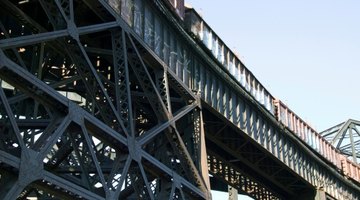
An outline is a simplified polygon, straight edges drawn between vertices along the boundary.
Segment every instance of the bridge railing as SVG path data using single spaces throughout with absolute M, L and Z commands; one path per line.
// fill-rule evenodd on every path
M 185 84 L 189 84 L 188 76 L 189 70 L 189 56 L 186 47 L 176 41 L 176 34 L 170 29 L 161 24 L 162 19 L 158 16 L 149 11 L 150 9 L 147 3 L 138 0 L 133 3 L 121 3 L 117 1 L 110 0 L 109 4 L 123 19 L 163 61 L 183 80 Z M 262 105 L 270 112 L 274 114 L 273 97 L 248 69 L 244 65 L 236 55 L 217 35 L 206 23 L 194 9 L 185 9 L 185 17 L 184 22 L 186 26 L 194 35 L 197 39 L 201 41 L 204 45 L 213 55 L 225 70 Z
M 209 51 L 225 69 L 229 74 L 233 76 L 236 81 L 244 88 L 262 105 L 273 114 L 273 97 L 266 89 L 257 79 L 250 70 L 248 70 L 238 57 L 220 38 L 210 27 L 195 10 L 191 8 L 187 8 L 185 11 L 185 23 L 187 28 L 193 35 L 196 39 L 201 41 L 203 44 Z
M 297 136 L 316 151 L 336 166 L 338 170 L 342 172 L 345 175 L 359 182 L 360 182 L 360 166 L 354 163 L 343 155 L 332 145 L 308 124 L 298 116 L 283 103 L 279 99 L 274 100 L 275 111 L 275 115 L 277 119 Z
M 345 157 L 347 156 L 341 155 L 341 160 L 343 172 L 345 175 L 351 178 L 352 178 L 357 181 L 360 182 L 360 169 L 359 165 L 356 164 L 350 160 Z
M 331 162 L 345 175 L 359 182 L 360 182 L 360 167 L 342 155 L 328 142 L 313 129 L 279 100 L 276 100 L 244 65 L 239 59 L 206 23 L 194 9 L 187 9 L 185 12 L 185 25 L 197 39 L 201 41 L 204 45 L 230 75 L 262 105 L 275 116 L 287 127 L 306 143 Z M 110 0 L 109 4 L 124 20 L 165 63 L 180 77 L 187 86 L 190 83 L 187 57 L 188 53 L 185 47 L 181 44 L 176 42 L 176 34 L 170 29 L 161 25 L 161 18 L 149 11 L 149 6 L 144 1 L 136 0 L 134 4 L 122 3 Z
M 233 76 L 238 83 L 244 88 L 261 104 L 268 110 L 283 124 L 302 140 L 330 162 L 334 164 L 339 171 L 345 175 L 359 182 L 360 182 L 360 167 L 348 159 L 318 133 L 314 129 L 298 116 L 279 100 L 274 98 L 247 68 L 243 64 L 235 53 L 230 50 L 230 49 L 210 27 L 194 9 L 188 8 L 185 12 L 185 22 L 186 26 L 196 39 L 200 40 L 202 43 L 224 68 L 229 74 Z

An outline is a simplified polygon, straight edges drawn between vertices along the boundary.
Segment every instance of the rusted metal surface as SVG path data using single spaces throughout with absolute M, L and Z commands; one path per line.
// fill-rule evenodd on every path
M 333 164 L 340 171 L 347 177 L 352 179 L 360 183 L 360 166 L 345 156 L 327 140 L 291 110 L 283 103 L 278 99 L 274 101 L 275 109 L 275 114 L 278 120 L 309 146 Z

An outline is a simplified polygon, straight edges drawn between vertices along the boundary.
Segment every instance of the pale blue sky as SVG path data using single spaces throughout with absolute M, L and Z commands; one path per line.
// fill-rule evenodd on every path
M 214 1 L 204 0 L 185 0 L 198 11 L 212 28 L 225 42 L 231 48 L 237 52 L 244 63 L 270 92 L 274 96 L 280 99 L 285 103 L 302 118 L 311 124 L 316 130 L 321 131 L 332 126 L 351 118 L 360 120 L 360 91 L 358 82 L 360 74 L 360 0 L 281 0 L 262 1 L 228 0 Z M 217 196 L 213 199 L 221 199 L 226 197 Z
M 284 102 L 301 117 L 313 125 L 316 130 L 321 131 L 331 126 L 351 118 L 360 119 L 360 93 L 358 87 L 358 78 L 360 74 L 360 1 L 356 0 L 279 0 L 265 1 L 223 0 L 219 1 L 199 0 L 187 0 L 193 7 L 201 13 L 203 17 L 217 34 L 225 41 L 228 46 L 237 52 L 244 63 L 270 92 Z

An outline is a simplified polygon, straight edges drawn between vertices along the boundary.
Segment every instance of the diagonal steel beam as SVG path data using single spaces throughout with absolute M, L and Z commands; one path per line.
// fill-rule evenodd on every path
M 353 132 L 352 130 L 354 126 L 352 123 L 351 125 L 349 125 L 348 133 L 350 138 L 351 150 L 352 154 L 353 162 L 357 163 L 357 158 L 356 153 L 354 140 L 353 136 Z
M 45 42 L 57 39 L 70 35 L 68 29 L 63 29 L 65 30 L 59 30 L 51 32 L 40 33 L 31 35 L 21 36 L 19 37 L 0 40 L 0 48 L 5 50 L 6 49 L 14 48 L 19 47 L 31 45 L 43 42 Z M 83 35 L 92 33 L 96 32 L 100 32 L 106 30 L 117 27 L 118 26 L 116 22 L 106 22 L 108 23 L 104 23 L 86 26 L 77 28 L 77 31 L 79 35 Z
M 157 116 L 159 120 L 163 120 L 171 116 L 170 115 L 170 114 L 162 100 L 161 96 L 158 91 L 155 84 L 152 79 L 146 65 L 145 64 L 130 35 L 127 35 L 127 40 L 129 43 L 128 54 L 128 58 L 130 65 L 135 73 L 136 76 L 144 92 L 148 99 L 153 110 Z M 156 99 L 151 98 L 154 94 L 156 95 Z M 130 53 L 132 51 L 135 53 Z
M 128 66 L 126 40 L 125 34 L 124 30 L 119 30 L 119 29 L 112 32 L 113 61 L 114 69 L 114 81 L 116 101 L 117 108 L 118 114 L 124 123 L 125 127 L 133 138 L 135 136 L 135 132 L 132 106 L 132 102 L 130 86 L 129 68 Z
M 25 186 L 26 185 L 24 185 L 18 180 L 14 183 L 13 184 L 9 190 L 3 198 L 3 200 L 10 200 L 17 199 L 18 195 L 22 192 Z
M 60 177 L 50 172 L 44 171 L 44 175 L 43 180 L 58 186 L 61 188 L 62 188 L 68 192 L 71 192 L 86 199 L 101 200 L 105 200 L 104 198 L 86 189 Z
M 13 130 L 15 134 L 19 144 L 22 149 L 26 148 L 22 136 L 20 135 L 20 131 L 18 126 L 15 120 L 15 117 L 8 102 L 4 92 L 2 88 L 0 87 L 0 96 L 1 102 L 4 106 L 9 119 Z M 0 78 L 0 86 L 1 84 L 2 82 Z
M 0 69 L 4 67 L 7 63 L 6 62 L 6 57 L 3 51 L 0 49 Z
M 151 106 L 157 117 L 159 121 L 167 120 L 172 117 L 172 113 L 169 113 L 154 83 L 151 79 L 151 77 L 143 60 L 137 48 L 130 35 L 128 35 L 128 39 L 132 48 L 128 50 L 128 52 L 135 51 L 136 56 L 131 54 L 127 54 L 131 65 L 139 82 L 146 95 L 155 93 L 157 97 L 156 100 L 148 98 Z M 174 152 L 178 157 L 180 159 L 180 163 L 185 171 L 185 174 L 194 181 L 200 187 L 203 192 L 207 191 L 204 181 L 201 177 L 199 172 L 194 163 L 178 131 L 174 124 L 171 128 L 165 130 L 166 136 L 172 147 Z M 190 168 L 192 170 L 185 170 Z M 146 80 L 146 83 L 143 81 Z
M 120 131 L 127 135 L 129 134 L 127 129 L 125 127 L 123 122 L 115 108 L 111 100 L 109 95 L 106 91 L 104 86 L 102 82 L 85 51 L 82 45 L 78 39 L 75 45 L 70 46 L 70 44 L 65 45 L 67 51 L 73 62 L 76 63 L 77 69 L 86 87 L 88 94 L 97 106 L 99 110 L 101 115 L 104 119 L 111 126 L 116 125 L 113 123 L 115 119 L 118 124 L 117 131 Z M 94 80 L 95 88 L 90 84 L 91 80 Z M 105 99 L 96 100 L 97 95 Z M 106 100 L 106 102 L 103 101 Z
M 57 6 L 53 1 L 39 0 L 39 2 L 49 19 L 50 22 L 53 26 L 55 30 L 64 29 L 66 28 L 66 23 L 62 17 L 61 19 L 58 15 L 58 10 Z
M 74 76 L 68 79 L 65 79 L 55 83 L 48 85 L 52 88 L 55 89 L 60 86 L 65 85 L 72 82 L 80 80 L 82 78 L 79 76 Z M 8 99 L 9 104 L 13 104 L 24 100 L 31 97 L 27 96 L 29 95 L 23 94 L 19 94 L 14 96 Z
M 114 198 L 118 199 L 121 191 L 122 190 L 122 186 L 125 184 L 125 179 L 129 171 L 129 170 L 132 160 L 130 156 L 128 156 L 125 163 L 124 167 L 122 171 L 121 176 L 116 189 L 113 196 Z M 114 178 L 114 173 L 111 173 L 110 177 Z M 112 182 L 108 183 L 111 184 L 111 183 Z
M 140 170 L 143 180 L 144 178 L 145 187 L 146 185 L 147 192 L 151 200 L 154 200 L 155 198 L 153 192 L 150 187 L 149 182 L 144 169 L 143 165 L 139 162 L 139 164 L 138 162 Z
M 178 120 L 189 113 L 198 106 L 194 103 L 184 107 L 175 113 L 174 112 L 174 117 L 171 118 L 167 121 L 160 124 L 159 124 L 143 134 L 139 137 L 137 139 L 139 143 L 141 146 L 145 144 L 155 137 L 158 134 L 162 131 L 163 131 L 173 124 Z
M 110 127 L 106 125 L 106 124 L 89 113 L 83 110 L 78 114 L 85 116 L 84 117 L 84 118 L 88 123 L 102 131 L 106 133 L 106 137 L 108 137 L 108 140 L 111 141 L 115 141 L 119 142 L 124 145 L 127 145 L 127 140 L 124 136 L 120 134 Z M 105 137 L 101 135 L 99 135 L 102 137 Z M 80 123 L 79 125 L 81 125 Z
M 189 189 L 193 192 L 198 196 L 204 199 L 209 199 L 208 194 L 205 193 L 200 189 L 191 183 L 183 177 L 172 170 L 155 158 L 146 152 L 147 151 L 142 150 L 141 153 L 143 158 L 145 159 L 161 170 L 164 174 L 166 174 L 170 177 L 175 177 L 175 179 L 177 179 L 181 185 Z
M 193 100 L 197 99 L 197 97 L 193 91 L 191 91 L 190 87 L 185 84 L 176 74 L 176 73 L 171 70 L 170 70 L 169 66 L 168 66 L 163 63 L 164 68 L 168 69 L 166 70 L 169 75 L 168 77 L 170 86 L 171 85 L 174 85 L 174 90 L 178 92 L 183 98 L 189 100 Z
M 46 155 L 55 144 L 60 137 L 65 131 L 70 124 L 71 122 L 70 116 L 68 114 L 62 121 L 59 125 L 58 127 L 52 135 L 47 135 L 46 140 L 44 138 L 42 146 L 38 155 L 38 159 L 39 157 L 42 161 L 44 159 Z
M 338 140 L 340 141 L 337 143 L 337 147 L 335 148 L 339 148 L 342 142 L 343 138 L 346 133 L 346 131 L 348 128 L 351 122 L 350 121 L 349 119 L 348 121 L 343 124 L 337 133 L 334 137 L 331 142 L 332 145 L 335 145 Z
M 157 89 L 166 108 L 169 113 L 172 113 L 171 103 L 170 99 L 170 95 L 168 79 L 167 69 L 165 67 L 165 70 L 161 69 L 156 71 L 155 74 L 155 82 Z
M 25 68 L 25 64 L 19 53 L 15 48 L 11 48 L 12 52 L 16 55 L 15 56 L 19 62 L 21 66 Z M 10 37 L 9 33 L 8 32 L 1 21 L 0 22 L 0 29 L 7 39 L 11 38 Z
M 6 64 L 6 67 L 1 69 L 0 78 L 8 82 L 12 85 L 16 87 L 21 89 L 25 94 L 37 100 L 43 104 L 52 107 L 62 106 L 66 107 L 68 99 L 60 94 L 49 86 L 40 80 L 32 74 L 20 66 L 9 59 L 5 57 L 4 60 Z M 40 95 L 45 94 L 49 97 L 46 99 Z
M 20 167 L 20 158 L 17 157 L 12 155 L 13 154 L 8 153 L 4 151 L 0 150 L 0 162 L 4 163 L 15 168 L 19 169 Z
M 17 19 L 18 19 L 21 24 L 26 25 L 26 26 L 31 28 L 34 33 L 40 32 L 44 32 L 47 30 L 43 28 L 37 23 L 37 22 L 27 15 L 19 8 L 11 2 L 8 0 L 3 0 L 1 1 L 2 5 L 0 8 L 1 9 L 6 13 L 9 15 L 11 15 Z
M 81 129 L 83 133 L 85 139 L 85 143 L 87 143 L 83 145 L 87 145 L 87 147 L 90 151 L 90 153 L 92 160 L 95 165 L 97 173 L 97 174 L 100 178 L 101 183 L 103 188 L 104 188 L 106 194 L 109 193 L 109 189 L 105 181 L 104 174 L 101 169 L 100 165 L 99 164 L 99 160 L 98 160 L 96 155 L 94 151 L 95 151 L 93 143 L 89 136 L 87 129 L 86 129 L 84 124 L 82 124 Z
M 55 2 L 57 6 L 60 11 L 61 14 L 66 21 L 74 21 L 74 15 L 73 4 L 73 0 L 61 0 L 61 3 L 60 0 L 55 0 Z M 65 5 L 66 7 L 63 6 Z

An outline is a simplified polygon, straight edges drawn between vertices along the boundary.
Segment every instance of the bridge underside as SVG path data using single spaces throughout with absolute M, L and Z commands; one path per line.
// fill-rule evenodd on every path
M 303 195 L 303 198 L 308 197 L 314 198 L 316 191 L 300 177 L 279 161 L 272 155 L 267 152 L 243 132 L 220 115 L 215 115 L 207 105 L 203 111 L 206 140 L 209 168 L 209 173 L 220 180 L 226 180 L 229 185 L 239 189 L 240 193 L 247 194 L 257 199 L 270 199 L 274 198 L 287 199 L 296 199 Z M 220 190 L 225 188 L 220 185 L 219 185 Z
M 175 28 L 175 24 L 164 20 L 167 24 L 156 23 L 155 16 L 170 17 L 158 11 L 157 6 L 166 8 L 162 1 L 128 0 L 134 4 L 118 3 L 121 1 L 87 0 L 24 1 L 20 0 L 1 0 L 0 5 L 0 199 L 25 199 L 29 197 L 60 199 L 209 199 L 210 186 L 217 190 L 223 182 L 257 199 L 287 199 L 312 198 L 316 195 L 315 186 L 320 185 L 334 192 L 336 188 L 345 188 L 343 193 L 351 195 L 357 193 L 341 184 L 306 154 L 301 151 L 301 147 L 273 122 L 260 114 L 263 110 L 237 90 L 236 84 L 226 85 L 229 78 L 221 77 L 208 64 L 200 65 L 207 54 L 202 52 L 200 61 L 194 61 L 200 54 L 197 45 L 186 44 L 191 51 L 183 56 L 192 59 L 192 68 L 183 67 L 186 59 L 182 58 L 181 68 L 178 60 L 174 60 L 165 42 L 158 47 L 157 37 L 163 38 L 177 51 L 186 40 L 178 34 L 170 34 Z M 160 35 L 146 29 L 149 24 L 145 22 L 144 15 L 150 16 L 152 28 L 159 26 L 163 28 Z M 143 6 L 131 8 L 133 15 L 120 10 L 135 5 Z M 217 180 L 210 185 L 209 175 Z M 219 99 L 211 105 L 210 99 Z M 135 27 L 139 20 L 142 27 Z M 168 67 L 176 62 L 177 67 Z
M 128 26 L 114 8 L 104 1 L 14 1 L 6 0 L 0 2 L 0 80 L 0 199 L 25 199 L 29 197 L 64 199 L 205 199 L 208 195 L 208 185 L 202 177 L 207 177 L 207 170 L 202 170 L 200 166 L 202 157 L 206 164 L 206 158 L 199 150 L 205 146 L 201 143 L 202 123 L 199 99 L 172 73 L 150 54 L 141 41 L 129 34 Z

